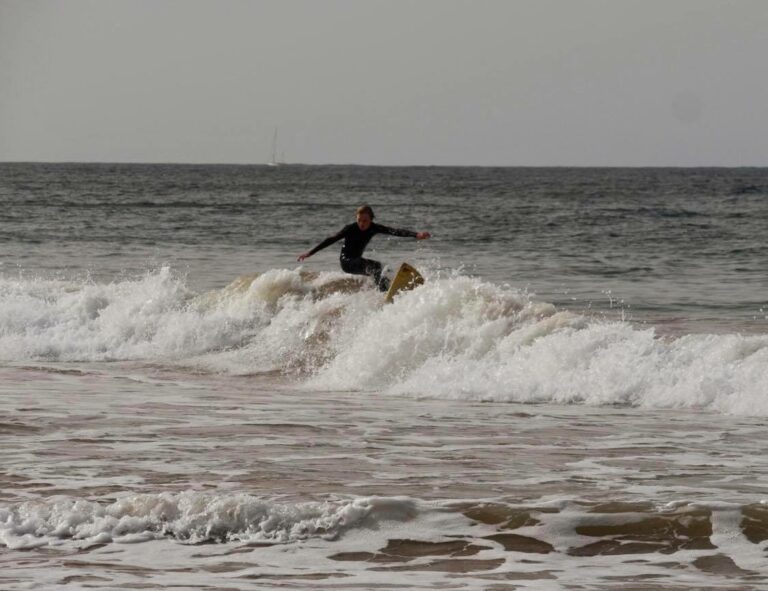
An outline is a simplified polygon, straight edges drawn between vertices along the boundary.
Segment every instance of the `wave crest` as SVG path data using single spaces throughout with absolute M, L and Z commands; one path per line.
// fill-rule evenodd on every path
M 287 543 L 317 537 L 332 540 L 350 528 L 383 521 L 405 521 L 415 516 L 415 505 L 407 499 L 367 497 L 341 501 L 291 503 L 278 503 L 245 494 L 222 496 L 192 492 L 130 495 L 106 504 L 70 497 L 57 497 L 26 502 L 0 509 L 0 542 L 11 550 L 59 543 L 66 540 L 77 540 L 92 543 L 121 542 L 138 542 L 167 537 L 187 543 L 241 541 L 271 543 Z
M 654 329 L 617 321 L 610 322 L 560 310 L 517 290 L 465 276 L 429 276 L 426 285 L 398 296 L 390 306 L 364 279 L 336 273 L 311 273 L 301 270 L 274 269 L 260 275 L 241 276 L 223 289 L 195 295 L 182 279 L 165 267 L 142 277 L 109 283 L 0 279 L 0 359 L 7 361 L 41 360 L 64 361 L 136 360 L 239 375 L 280 374 L 309 390 L 372 390 L 403 395 L 533 403 L 619 404 L 653 408 L 704 408 L 724 412 L 768 415 L 768 335 L 687 335 L 674 339 L 657 337 Z

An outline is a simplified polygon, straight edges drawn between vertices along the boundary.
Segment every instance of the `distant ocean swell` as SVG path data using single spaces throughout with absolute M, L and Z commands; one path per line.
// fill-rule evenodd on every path
M 379 390 L 395 394 L 480 400 L 628 405 L 652 408 L 701 408 L 727 413 L 768 415 L 768 335 L 685 335 L 676 339 L 658 337 L 653 329 L 561 311 L 511 288 L 464 276 L 432 276 L 425 286 L 399 297 L 392 305 L 383 305 L 381 295 L 356 278 L 336 273 L 311 273 L 300 270 L 275 269 L 258 276 L 242 276 L 223 289 L 198 295 L 190 290 L 183 278 L 166 268 L 106 284 L 89 281 L 62 281 L 0 276 L 0 359 L 7 363 L 135 361 L 237 375 L 280 374 L 307 389 L 348 390 Z

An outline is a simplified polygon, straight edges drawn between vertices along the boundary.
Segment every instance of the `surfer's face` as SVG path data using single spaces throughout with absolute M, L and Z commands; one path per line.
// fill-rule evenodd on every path
M 356 221 L 358 226 L 361 231 L 366 231 L 370 226 L 372 221 L 370 215 L 366 213 L 358 213 L 356 216 Z

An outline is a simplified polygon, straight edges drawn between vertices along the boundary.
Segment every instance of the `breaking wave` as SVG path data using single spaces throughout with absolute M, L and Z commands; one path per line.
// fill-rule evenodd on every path
M 288 543 L 315 537 L 333 540 L 347 529 L 385 520 L 407 520 L 415 511 L 412 503 L 404 499 L 363 498 L 344 501 L 310 502 L 293 504 L 279 503 L 244 494 L 225 496 L 191 492 L 127 495 L 111 502 L 103 503 L 70 497 L 54 497 L 20 503 L 0 508 L 0 544 L 16 549 L 52 544 L 67 540 L 85 541 L 90 544 L 111 542 L 132 543 L 168 537 L 187 543 L 243 541 L 270 543 Z
M 651 327 L 638 327 L 628 322 L 608 321 L 560 310 L 517 290 L 466 276 L 431 276 L 423 287 L 400 295 L 390 306 L 363 279 L 340 274 L 281 269 L 239 278 L 222 289 L 197 295 L 167 267 L 139 277 L 106 283 L 0 277 L 0 360 L 9 363 L 37 360 L 64 362 L 141 361 L 237 375 L 280 374 L 307 389 L 384 391 L 392 394 L 497 401 L 607 405 L 617 404 L 653 408 L 702 408 L 721 412 L 768 415 L 768 335 L 696 334 L 661 339 Z
M 354 552 L 333 551 L 331 545 L 325 547 L 330 561 L 395 566 L 395 570 L 417 570 L 439 565 L 443 571 L 453 559 L 466 570 L 491 570 L 528 562 L 538 568 L 562 568 L 564 561 L 599 556 L 628 560 L 641 555 L 646 568 L 658 566 L 664 574 L 672 555 L 712 574 L 755 575 L 764 567 L 764 553 L 768 537 L 768 511 L 764 504 L 695 503 L 684 501 L 658 506 L 651 503 L 551 501 L 542 505 L 518 505 L 495 501 L 450 501 L 431 503 L 407 497 L 364 497 L 300 503 L 281 502 L 244 494 L 186 493 L 128 494 L 112 500 L 92 501 L 64 496 L 0 506 L 0 545 L 15 550 L 68 544 L 83 547 L 112 543 L 134 543 L 169 538 L 184 544 L 229 543 L 252 545 L 293 544 L 315 539 L 333 542 L 357 533 Z

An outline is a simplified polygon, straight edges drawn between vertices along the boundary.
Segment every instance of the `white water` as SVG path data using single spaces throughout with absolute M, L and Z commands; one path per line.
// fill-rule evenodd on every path
M 393 305 L 384 305 L 380 295 L 363 284 L 345 283 L 342 274 L 309 275 L 296 270 L 273 270 L 257 277 L 243 277 L 221 290 L 203 294 L 191 293 L 184 280 L 165 268 L 140 277 L 105 283 L 0 277 L 0 359 L 7 363 L 36 361 L 67 362 L 138 361 L 234 375 L 281 373 L 291 377 L 295 384 L 311 390 L 377 390 L 391 394 L 507 402 L 544 402 L 667 408 L 706 409 L 724 413 L 768 415 L 768 335 L 690 334 L 674 338 L 657 336 L 652 327 L 560 311 L 517 290 L 468 277 L 431 277 L 425 286 L 400 296 Z
M 84 542 L 88 545 L 107 542 L 132 543 L 169 537 L 187 543 L 195 544 L 207 541 L 289 543 L 316 537 L 332 541 L 350 528 L 375 526 L 382 521 L 405 521 L 416 515 L 415 503 L 406 499 L 363 498 L 336 502 L 279 503 L 245 494 L 219 495 L 193 492 L 132 495 L 122 495 L 115 501 L 105 504 L 79 498 L 56 496 L 0 508 L 0 543 L 11 549 L 18 549 L 61 544 L 69 540 Z
M 184 357 L 177 366 L 141 362 L 16 362 L 0 369 L 0 436 L 4 459 L 0 477 L 0 589 L 111 589 L 151 584 L 161 588 L 207 586 L 213 589 L 330 588 L 371 589 L 382 584 L 404 589 L 459 587 L 479 591 L 507 581 L 526 590 L 615 589 L 617 576 L 632 582 L 650 577 L 677 586 L 756 589 L 767 579 L 761 561 L 768 539 L 765 431 L 762 419 L 687 411 L 659 411 L 611 406 L 487 403 L 439 399 L 439 384 L 423 399 L 370 392 L 302 391 L 283 376 L 239 376 L 189 372 L 194 359 Z M 205 356 L 206 362 L 221 361 L 218 353 Z

